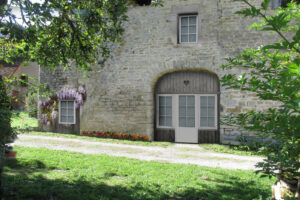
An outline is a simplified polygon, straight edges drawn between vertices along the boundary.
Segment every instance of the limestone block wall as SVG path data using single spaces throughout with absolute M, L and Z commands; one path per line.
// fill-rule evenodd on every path
M 128 12 L 128 22 L 124 23 L 125 31 L 123 42 L 114 46 L 113 51 L 113 58 L 107 62 L 105 67 L 94 66 L 94 71 L 90 73 L 88 78 L 84 78 L 80 72 L 59 70 L 55 72 L 41 71 L 41 82 L 47 82 L 52 89 L 59 89 L 64 86 L 86 85 L 87 89 L 87 99 L 80 111 L 80 131 L 105 130 L 143 135 L 147 135 L 152 140 L 154 136 L 154 123 L 155 111 L 154 88 L 157 80 L 166 73 L 181 70 L 204 69 L 216 74 L 220 77 L 227 73 L 242 73 L 243 69 L 232 71 L 224 71 L 218 67 L 225 62 L 225 58 L 239 54 L 243 49 L 257 46 L 275 39 L 261 33 L 247 29 L 255 20 L 236 15 L 234 12 L 246 6 L 242 3 L 229 0 L 166 0 L 163 7 L 130 6 Z M 238 113 L 251 109 L 263 109 L 273 103 L 268 102 L 258 103 L 256 95 L 221 88 L 221 104 L 222 108 L 221 115 L 232 112 Z M 178 14 L 198 13 L 198 44 L 178 44 Z M 223 140 L 235 139 L 235 135 L 226 134 L 221 126 L 221 131 L 224 135 Z M 262 0 L 254 0 L 258 5 Z

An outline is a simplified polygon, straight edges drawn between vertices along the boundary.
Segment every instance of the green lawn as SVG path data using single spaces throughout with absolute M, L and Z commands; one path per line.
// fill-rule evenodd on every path
M 236 146 L 232 145 L 228 145 L 212 144 L 200 144 L 198 145 L 206 150 L 222 153 L 234 154 L 238 155 L 249 156 L 266 156 L 261 153 L 262 152 L 257 151 L 253 151 L 249 150 L 249 151 L 235 149 Z
M 197 199 L 213 200 L 222 199 L 228 200 L 239 199 L 268 199 L 271 195 L 271 186 L 275 180 L 266 178 L 261 178 L 252 171 L 234 170 L 227 170 L 216 168 L 199 167 L 192 165 L 174 164 L 155 162 L 149 162 L 119 157 L 112 157 L 104 155 L 88 155 L 63 151 L 48 150 L 43 148 L 36 148 L 14 147 L 18 153 L 17 158 L 17 162 L 10 161 L 4 169 L 4 174 L 3 178 L 4 186 L 4 199 L 26 200 L 29 199 L 44 200 L 55 199 L 59 200 L 110 199 Z
M 38 126 L 38 120 L 35 118 L 29 117 L 28 113 L 24 112 L 20 112 L 14 111 L 12 117 L 12 124 L 11 124 L 13 128 L 14 128 L 19 132 L 24 132 L 31 131 L 37 128 Z

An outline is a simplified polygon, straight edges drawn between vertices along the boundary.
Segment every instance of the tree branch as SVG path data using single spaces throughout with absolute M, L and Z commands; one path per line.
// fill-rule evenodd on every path
M 288 42 L 290 41 L 279 31 L 277 27 L 271 24 L 271 25 L 274 29 L 277 34 L 286 42 L 290 45 L 288 46 L 292 46 L 290 47 L 295 50 L 300 54 L 300 50 L 294 47 L 295 46 L 290 43 L 292 42 Z M 269 21 L 266 15 L 264 14 L 259 10 L 259 15 L 264 18 L 268 23 Z M 255 6 L 254 6 L 246 0 L 241 0 L 245 3 L 252 8 L 255 8 Z

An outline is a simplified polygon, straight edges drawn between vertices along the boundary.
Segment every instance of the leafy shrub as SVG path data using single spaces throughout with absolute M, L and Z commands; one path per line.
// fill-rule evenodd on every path
M 1 74 L 0 77 L 0 129 L 1 127 L 0 136 L 0 141 L 1 149 L 3 148 L 5 144 L 12 141 L 14 137 L 13 131 L 11 127 L 11 118 L 12 114 L 11 107 L 11 102 L 9 98 L 6 93 L 5 85 L 2 79 Z

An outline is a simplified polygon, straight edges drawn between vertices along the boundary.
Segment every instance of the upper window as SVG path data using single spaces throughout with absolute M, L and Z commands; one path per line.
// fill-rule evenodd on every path
M 198 16 L 196 15 L 185 15 L 183 16 L 179 16 L 179 43 L 195 43 L 197 42 L 198 32 Z
M 75 124 L 76 121 L 74 120 L 76 119 L 75 114 L 75 101 L 70 101 L 62 100 L 61 102 L 60 100 L 59 111 L 59 123 L 62 124 Z
M 159 96 L 159 122 L 159 126 L 172 127 L 172 96 Z

